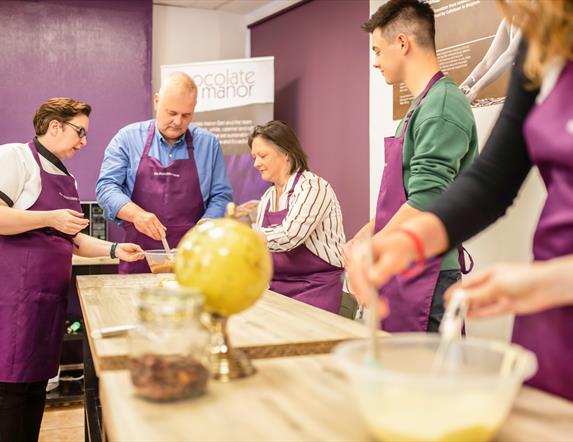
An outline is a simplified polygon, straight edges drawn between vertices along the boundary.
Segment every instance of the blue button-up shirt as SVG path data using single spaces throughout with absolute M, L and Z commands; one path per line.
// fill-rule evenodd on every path
M 106 149 L 99 177 L 96 186 L 96 197 L 99 204 L 104 210 L 104 216 L 109 220 L 118 221 L 117 214 L 124 205 L 130 202 L 140 161 L 151 124 L 155 124 L 155 119 L 131 124 L 121 129 L 110 142 Z M 232 190 L 226 172 L 223 155 L 219 142 L 212 133 L 190 124 L 189 129 L 192 136 L 194 151 L 194 157 L 197 167 L 201 191 L 205 207 L 204 218 L 215 218 L 224 216 L 226 206 L 232 199 Z M 184 134 L 171 147 L 156 128 L 150 147 L 149 155 L 159 160 L 164 167 L 176 160 L 190 158 Z

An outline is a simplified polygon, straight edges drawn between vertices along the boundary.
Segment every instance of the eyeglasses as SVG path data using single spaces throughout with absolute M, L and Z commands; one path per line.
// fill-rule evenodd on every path
M 86 137 L 87 137 L 87 133 L 85 129 L 70 122 L 64 121 L 63 124 L 66 124 L 72 127 L 76 132 L 80 139 Z

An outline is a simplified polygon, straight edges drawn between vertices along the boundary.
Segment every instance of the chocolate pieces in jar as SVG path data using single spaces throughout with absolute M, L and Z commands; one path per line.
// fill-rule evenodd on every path
M 130 358 L 129 367 L 131 374 L 131 380 L 138 395 L 150 399 L 158 401 L 169 401 L 199 396 L 205 393 L 209 374 L 205 366 L 194 358 L 189 356 L 152 354 L 148 353 L 135 358 Z

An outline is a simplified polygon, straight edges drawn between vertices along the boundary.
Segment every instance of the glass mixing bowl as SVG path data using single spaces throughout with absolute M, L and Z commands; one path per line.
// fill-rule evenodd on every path
M 335 350 L 335 359 L 350 379 L 360 411 L 373 435 L 380 441 L 455 441 L 474 442 L 491 440 L 507 416 L 523 381 L 531 377 L 537 370 L 537 362 L 534 354 L 516 345 L 470 338 L 454 340 L 450 345 L 445 362 L 438 371 L 433 365 L 434 357 L 440 342 L 440 335 L 423 333 L 409 334 L 398 333 L 388 337 L 380 337 L 377 342 L 380 354 L 380 361 L 373 361 L 370 351 L 370 342 L 366 340 L 348 342 L 340 345 Z
M 172 249 L 170 253 L 168 253 L 162 249 L 155 250 L 148 250 L 144 251 L 144 254 L 152 273 L 174 273 L 175 259 L 176 249 Z

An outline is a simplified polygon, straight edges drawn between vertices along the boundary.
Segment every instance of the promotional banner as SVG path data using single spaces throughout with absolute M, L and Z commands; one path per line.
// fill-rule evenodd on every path
M 274 93 L 274 57 L 253 58 L 161 66 L 161 76 L 162 84 L 171 72 L 180 71 L 192 77 L 198 88 L 197 104 L 192 123 L 213 133 L 219 139 L 225 158 L 227 172 L 233 188 L 233 199 L 238 204 L 259 198 L 270 184 L 263 181 L 254 167 L 247 140 L 255 125 L 263 124 L 273 119 Z
M 481 107 L 503 102 L 509 77 L 508 73 L 518 48 L 521 35 L 517 28 L 508 23 L 503 17 L 495 2 L 491 0 L 430 0 L 429 2 L 434 10 L 436 22 L 436 47 L 439 63 L 442 71 L 459 85 L 474 107 Z M 404 84 L 393 85 L 393 120 L 403 119 L 413 97 Z

